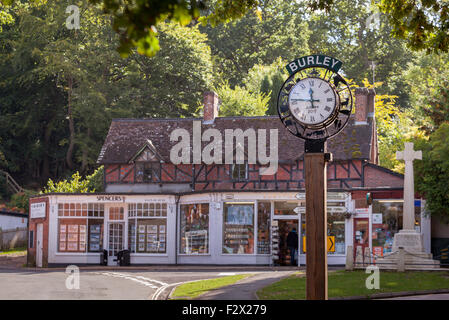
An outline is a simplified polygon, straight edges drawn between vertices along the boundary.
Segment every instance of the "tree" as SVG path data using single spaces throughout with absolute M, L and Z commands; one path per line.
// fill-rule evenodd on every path
M 194 115 L 197 105 L 202 99 L 202 94 L 212 86 L 214 79 L 213 65 L 210 48 L 207 44 L 207 36 L 199 31 L 198 26 L 184 27 L 172 22 L 159 24 L 159 36 L 161 48 L 159 53 L 151 58 L 137 54 L 131 55 L 129 67 L 136 70 L 138 77 L 133 81 L 132 86 L 139 89 L 141 109 L 140 113 L 134 115 L 140 117 L 184 117 Z
M 267 108 L 269 97 L 258 92 L 250 92 L 244 87 L 236 86 L 233 90 L 228 83 L 224 83 L 214 89 L 221 101 L 219 112 L 219 116 L 260 116 L 265 115 Z
M 380 15 L 368 0 L 348 0 L 335 2 L 328 12 L 314 12 L 309 19 L 309 28 L 311 32 L 308 42 L 311 52 L 321 53 L 336 57 L 343 62 L 342 72 L 347 78 L 352 79 L 360 86 L 366 78 L 373 85 L 373 72 L 375 77 L 374 81 L 383 84 L 375 90 L 382 94 L 388 94 L 392 92 L 398 96 L 397 103 L 403 107 L 410 107 L 408 87 L 404 85 L 401 76 L 408 66 L 408 62 L 414 62 L 414 53 L 406 48 L 403 40 L 392 38 L 391 34 L 392 28 L 385 15 Z M 374 72 L 372 66 L 373 62 L 375 65 Z
M 286 63 L 279 58 L 269 66 L 258 65 L 254 65 L 249 71 L 243 82 L 245 86 L 250 92 L 263 94 L 269 97 L 268 107 L 266 113 L 268 115 L 277 115 L 277 105 L 278 93 L 284 82 L 288 78 L 285 68 Z
M 449 120 L 449 98 L 448 93 L 449 83 L 447 79 L 449 78 L 449 53 L 437 55 L 435 54 L 425 55 L 427 54 L 421 54 L 414 65 L 412 63 L 404 74 L 403 79 L 410 89 L 410 97 L 411 103 L 417 114 L 416 118 L 421 128 L 428 134 L 436 130 L 441 123 Z
M 425 49 L 429 52 L 449 52 L 449 4 L 447 1 L 435 0 L 412 1 L 408 0 L 381 0 L 376 2 L 377 7 L 387 16 L 390 23 L 393 27 L 392 34 L 394 37 L 407 40 L 408 46 L 415 50 L 420 50 Z M 309 2 L 312 10 L 326 10 L 328 13 L 338 2 L 334 0 L 312 0 Z
M 449 175 L 449 123 L 445 122 L 430 135 L 428 139 L 424 138 L 415 138 L 415 149 L 422 150 L 423 157 L 421 161 L 416 161 L 414 165 L 415 173 L 416 188 L 426 199 L 426 204 L 431 214 L 439 217 L 444 223 L 449 223 L 449 184 L 446 182 Z
M 235 20 L 213 27 L 209 25 L 200 27 L 200 30 L 208 35 L 209 42 L 215 61 L 215 73 L 228 82 L 232 87 L 236 85 L 243 86 L 242 80 L 254 65 L 270 65 L 280 58 L 284 61 L 290 61 L 305 54 L 309 53 L 307 42 L 309 34 L 306 21 L 302 19 L 301 13 L 302 9 L 301 5 L 290 1 L 275 0 L 271 1 L 262 1 L 257 12 L 251 11 L 239 20 Z

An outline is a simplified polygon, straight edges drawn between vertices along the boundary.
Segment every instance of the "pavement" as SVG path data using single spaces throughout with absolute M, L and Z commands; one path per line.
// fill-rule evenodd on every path
M 271 284 L 280 280 L 285 277 L 288 277 L 299 270 L 293 271 L 276 271 L 269 273 L 260 273 L 244 279 L 232 285 L 212 290 L 198 297 L 197 300 L 258 300 L 256 293 L 259 290 Z

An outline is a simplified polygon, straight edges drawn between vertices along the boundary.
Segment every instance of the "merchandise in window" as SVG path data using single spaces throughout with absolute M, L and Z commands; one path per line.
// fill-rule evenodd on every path
M 104 231 L 103 228 L 104 224 L 102 219 L 88 219 L 88 252 L 98 252 L 102 251 L 103 247 L 103 235 Z
M 377 256 L 382 256 L 386 254 L 392 252 L 392 248 L 394 236 L 402 226 L 403 212 L 403 201 L 396 201 L 374 200 L 372 206 L 372 239 L 373 253 Z M 419 226 L 418 219 L 415 224 Z
M 345 254 L 345 218 L 343 213 L 334 213 L 328 211 L 327 216 L 327 230 L 328 236 L 334 236 L 334 243 L 335 249 L 333 252 L 329 250 L 328 254 Z
M 180 224 L 181 230 L 181 240 L 180 253 L 185 254 L 206 254 L 210 251 L 208 250 L 209 236 L 209 204 L 195 204 L 181 205 L 181 220 Z
M 224 221 L 223 222 L 224 229 L 223 230 L 223 247 L 222 252 L 226 254 L 254 254 L 254 203 L 225 203 L 223 217 Z
M 271 202 L 258 202 L 258 231 L 257 254 L 270 254 L 271 249 L 270 240 L 270 232 L 271 210 Z
M 87 232 L 86 221 L 85 219 L 59 219 L 58 238 L 59 238 L 58 245 L 58 252 L 86 252 L 86 236 Z
M 274 215 L 298 215 L 294 211 L 295 208 L 298 207 L 298 201 L 278 201 L 274 202 Z

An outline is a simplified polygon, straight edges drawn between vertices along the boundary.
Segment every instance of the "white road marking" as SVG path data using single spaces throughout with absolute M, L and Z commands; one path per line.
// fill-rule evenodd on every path
M 107 276 L 123 278 L 129 280 L 133 281 L 151 288 L 156 289 L 160 288 L 160 286 L 165 286 L 169 285 L 165 283 L 160 281 L 140 276 L 131 276 L 131 275 L 114 272 L 100 272 L 99 274 Z
M 218 274 L 220 276 L 232 276 L 237 274 L 238 273 L 227 272 L 223 272 Z

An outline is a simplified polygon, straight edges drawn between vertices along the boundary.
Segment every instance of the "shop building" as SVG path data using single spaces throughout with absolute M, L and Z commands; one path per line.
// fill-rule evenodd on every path
M 108 264 L 116 264 L 117 253 L 122 250 L 130 250 L 130 264 L 239 264 L 252 265 L 289 264 L 290 259 L 285 246 L 285 235 L 295 226 L 299 236 L 299 264 L 305 264 L 305 200 L 304 195 L 303 142 L 287 132 L 277 116 L 255 117 L 218 117 L 218 97 L 213 93 L 205 93 L 203 119 L 119 119 L 113 120 L 98 160 L 105 168 L 104 181 L 106 193 L 97 194 L 47 194 L 30 198 L 29 249 L 29 262 L 40 266 L 68 264 L 99 264 L 103 250 L 107 250 Z M 328 264 L 339 265 L 345 264 L 347 246 L 368 246 L 380 255 L 389 252 L 390 241 L 401 225 L 403 176 L 378 165 L 377 135 L 374 117 L 374 91 L 362 88 L 355 91 L 355 112 L 343 132 L 328 142 L 328 151 L 333 154 L 333 161 L 328 164 L 328 233 L 330 244 Z M 198 127 L 203 131 L 213 129 L 225 136 L 227 130 L 266 130 L 267 151 L 270 147 L 269 130 L 278 129 L 278 168 L 276 174 L 260 175 L 261 163 L 248 163 L 246 139 L 231 151 L 235 154 L 240 146 L 244 150 L 245 160 L 243 164 L 224 164 L 196 162 L 194 147 L 191 164 L 175 164 L 170 161 L 170 151 L 179 142 L 169 139 L 174 129 L 181 129 L 190 136 Z M 421 204 L 417 210 L 417 225 L 430 246 L 430 221 L 420 214 Z M 369 192 L 374 200 L 372 205 L 367 205 L 366 196 Z M 273 254 L 273 243 L 280 243 L 279 253 Z M 280 236 L 273 237 L 273 229 L 276 225 Z M 209 142 L 200 140 L 202 151 Z

